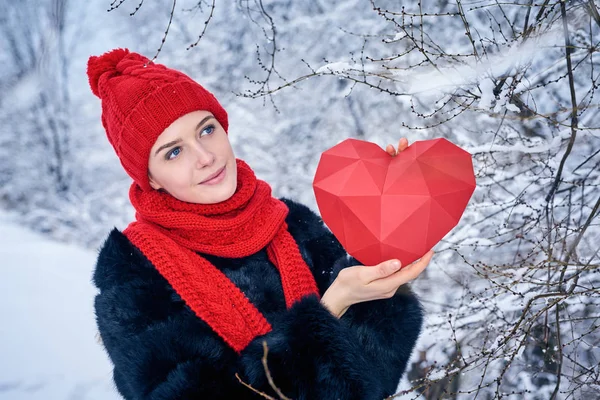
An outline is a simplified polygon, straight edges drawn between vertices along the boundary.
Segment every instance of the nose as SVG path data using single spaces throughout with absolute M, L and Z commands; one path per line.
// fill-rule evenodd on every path
M 196 168 L 201 169 L 210 166 L 214 163 L 215 159 L 215 155 L 200 143 L 196 143 L 194 147 L 194 154 L 196 158 L 195 163 L 196 161 Z

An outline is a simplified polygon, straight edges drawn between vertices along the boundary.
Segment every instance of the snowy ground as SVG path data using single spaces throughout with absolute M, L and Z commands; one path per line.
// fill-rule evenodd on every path
M 91 283 L 91 275 L 95 260 L 95 252 L 51 241 L 18 226 L 8 215 L 0 213 L 0 301 L 0 400 L 107 400 L 120 399 L 112 384 L 110 362 L 95 338 L 96 330 L 93 311 L 93 298 L 96 290 Z

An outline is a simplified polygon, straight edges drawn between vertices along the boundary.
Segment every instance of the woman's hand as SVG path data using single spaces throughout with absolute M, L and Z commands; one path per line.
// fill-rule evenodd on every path
M 404 150 L 408 147 L 408 140 L 405 138 L 401 138 L 399 142 L 398 149 L 396 150 L 392 144 L 388 144 L 386 147 L 385 151 L 393 157 L 394 157 L 400 152 Z
M 353 266 L 342 269 L 335 280 L 322 296 L 321 303 L 337 317 L 341 317 L 350 306 L 357 303 L 374 300 L 391 298 L 400 286 L 416 278 L 428 265 L 435 251 L 431 250 L 419 260 L 401 269 L 399 260 L 388 260 L 374 266 Z

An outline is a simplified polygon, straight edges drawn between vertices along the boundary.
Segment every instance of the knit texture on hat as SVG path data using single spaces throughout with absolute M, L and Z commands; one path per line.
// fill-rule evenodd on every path
M 229 346 L 239 353 L 256 337 L 268 333 L 271 329 L 269 322 L 235 285 L 219 270 L 199 253 L 231 258 L 242 258 L 255 253 L 266 247 L 269 260 L 276 266 L 280 274 L 287 307 L 291 306 L 303 297 L 312 294 L 319 296 L 317 286 L 311 271 L 301 256 L 297 243 L 288 231 L 285 221 L 288 211 L 286 204 L 271 196 L 271 188 L 266 182 L 257 179 L 251 168 L 244 161 L 237 159 L 238 183 L 237 189 L 233 196 L 224 202 L 206 205 L 182 202 L 168 194 L 157 191 L 144 191 L 136 184 L 131 185 L 130 198 L 136 210 L 136 221 L 131 223 L 123 233 L 147 257 L 196 315 L 207 323 Z
M 89 58 L 87 72 L 92 92 L 102 100 L 102 122 L 109 140 L 126 171 L 143 190 L 151 190 L 148 179 L 148 162 L 151 149 L 159 135 L 175 120 L 193 111 L 203 110 L 211 112 L 227 132 L 228 128 L 227 113 L 212 94 L 185 74 L 153 62 L 141 55 L 125 49 L 116 49 L 97 57 L 93 56 Z

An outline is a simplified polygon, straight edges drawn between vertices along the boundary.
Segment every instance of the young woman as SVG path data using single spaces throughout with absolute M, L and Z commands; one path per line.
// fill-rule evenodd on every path
M 114 228 L 101 249 L 93 279 L 100 292 L 95 301 L 98 328 L 105 347 L 114 365 L 114 382 L 125 399 L 245 399 L 264 398 L 256 392 L 294 399 L 381 399 L 394 393 L 421 329 L 423 317 L 419 301 L 405 284 L 419 275 L 432 258 L 432 252 L 403 269 L 395 259 L 368 267 L 349 257 L 318 216 L 307 207 L 290 200 L 273 198 L 268 183 L 257 179 L 249 165 L 235 157 L 227 135 L 228 121 L 226 112 L 211 93 L 185 75 L 122 48 L 88 60 L 88 76 L 92 92 L 101 99 L 103 127 L 122 164 L 133 180 L 129 195 L 137 217 L 122 233 Z M 400 141 L 399 152 L 408 145 L 405 139 Z M 387 151 L 394 157 L 396 149 L 389 145 Z M 262 360 L 266 351 L 266 369 Z

